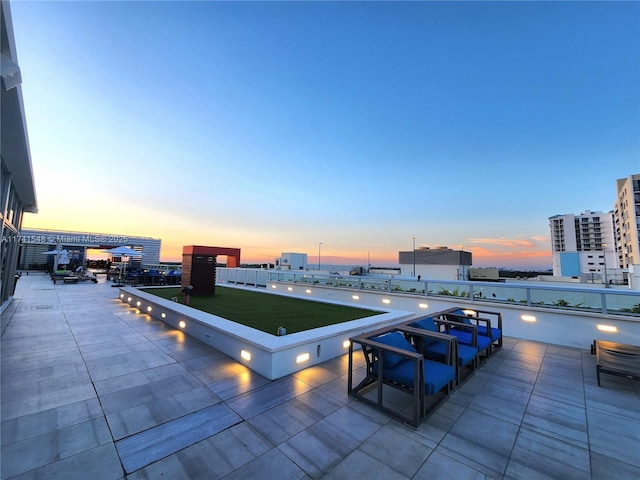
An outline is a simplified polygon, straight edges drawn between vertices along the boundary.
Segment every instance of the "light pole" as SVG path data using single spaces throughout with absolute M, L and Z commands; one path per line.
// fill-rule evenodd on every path
M 604 267 L 604 278 L 605 288 L 608 288 L 607 270 L 606 261 L 606 243 L 603 243 L 602 246 L 603 253 Z
M 414 236 L 413 239 L 413 271 L 412 276 L 415 277 L 416 263 L 416 251 L 415 242 L 416 238 Z
M 323 243 L 324 242 L 319 242 L 318 251 L 318 270 L 320 270 L 321 266 L 321 246 Z

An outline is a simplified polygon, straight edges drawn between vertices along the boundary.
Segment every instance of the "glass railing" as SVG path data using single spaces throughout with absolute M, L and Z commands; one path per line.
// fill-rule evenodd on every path
M 609 314 L 627 315 L 640 317 L 640 293 L 636 291 L 599 288 L 589 288 L 533 285 L 516 285 L 505 283 L 433 280 L 418 280 L 340 275 L 299 272 L 218 267 L 217 272 L 218 282 L 263 287 L 269 282 L 299 283 L 327 287 L 415 295 L 425 297 L 450 297 L 464 299 L 472 299 L 477 302 L 509 304 Z

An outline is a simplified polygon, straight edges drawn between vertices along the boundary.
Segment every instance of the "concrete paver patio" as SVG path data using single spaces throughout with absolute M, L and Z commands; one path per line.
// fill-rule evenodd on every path
M 121 303 L 108 282 L 53 285 L 47 275 L 30 273 L 19 280 L 14 300 L 2 315 L 1 360 L 1 478 L 129 479 L 364 478 L 405 479 L 518 478 L 607 479 L 640 478 L 640 383 L 604 374 L 602 388 L 596 384 L 595 359 L 591 352 L 507 337 L 504 347 L 455 392 L 417 431 L 347 397 L 347 360 L 344 356 L 271 382 L 214 349 Z

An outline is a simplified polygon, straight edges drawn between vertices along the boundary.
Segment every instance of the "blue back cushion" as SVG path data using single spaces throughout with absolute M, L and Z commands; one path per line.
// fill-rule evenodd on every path
M 502 334 L 500 329 L 496 328 L 491 328 L 491 334 L 490 336 L 493 342 L 501 338 Z M 487 327 L 485 326 L 478 326 L 478 335 L 489 336 L 487 332 Z
M 462 309 L 458 309 L 451 312 L 450 313 L 454 315 L 456 315 L 457 316 L 451 319 L 455 321 L 461 322 L 467 324 L 471 324 L 471 323 L 464 311 Z
M 426 317 L 415 321 L 410 324 L 411 327 L 417 328 L 429 331 L 439 332 L 439 330 L 435 323 L 434 319 L 431 317 Z M 432 344 L 438 342 L 438 340 L 426 338 L 423 338 L 423 345 L 427 346 Z
M 372 338 L 372 340 L 388 345 L 410 351 L 410 352 L 415 353 L 416 351 L 414 347 L 407 341 L 402 333 L 398 332 L 392 332 L 381 336 Z M 388 369 L 396 366 L 408 358 L 388 352 L 383 352 L 383 368 Z
M 469 332 L 452 329 L 450 332 L 451 335 L 455 335 L 458 339 L 459 343 L 466 345 L 472 345 L 472 336 L 471 332 Z M 489 337 L 481 335 L 477 335 L 477 343 L 478 351 L 482 352 L 490 347 L 491 343 L 491 339 Z
M 410 326 L 421 329 L 431 331 L 438 332 L 438 329 L 433 318 L 431 317 L 426 317 L 419 320 L 412 322 Z

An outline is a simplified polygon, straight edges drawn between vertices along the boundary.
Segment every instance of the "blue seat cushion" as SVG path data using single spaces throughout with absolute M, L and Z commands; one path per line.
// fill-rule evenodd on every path
M 461 367 L 466 365 L 472 362 L 476 357 L 479 351 L 474 347 L 470 345 L 458 344 L 458 345 L 458 360 Z
M 455 329 L 451 329 L 448 333 L 457 337 L 459 344 L 466 345 L 472 345 L 472 333 L 467 331 L 459 330 Z M 478 351 L 483 351 L 489 348 L 491 344 L 491 340 L 487 336 L 478 335 L 477 338 L 478 347 Z
M 425 393 L 432 395 L 437 393 L 455 378 L 455 370 L 452 366 L 428 360 L 424 360 L 423 366 L 425 382 Z M 394 367 L 390 369 L 384 369 L 384 377 L 397 383 L 410 387 L 414 386 L 414 362 L 410 360 L 406 360 L 399 363 Z
M 502 336 L 501 330 L 497 328 L 491 328 L 491 341 L 495 341 L 499 340 Z M 478 335 L 488 336 L 487 333 L 487 327 L 485 326 L 478 326 Z
M 402 333 L 398 332 L 392 332 L 380 336 L 371 338 L 371 340 L 415 353 L 417 353 L 415 349 L 406 339 Z M 395 367 L 398 363 L 409 360 L 406 357 L 388 352 L 383 352 L 383 368 L 387 369 Z
M 439 330 L 432 317 L 425 317 L 411 323 L 410 326 L 416 328 L 428 331 L 438 332 Z M 430 344 L 438 343 L 438 340 L 434 339 L 431 339 L 427 337 L 423 337 L 423 346 L 432 345 Z
M 424 355 L 429 358 L 441 361 L 445 360 L 447 352 L 447 346 L 445 342 L 441 341 L 424 348 Z M 458 343 L 458 364 L 463 367 L 474 360 L 478 352 L 476 348 L 470 345 L 465 345 Z
M 442 341 L 438 341 L 428 345 L 423 346 L 424 356 L 428 358 L 433 359 L 440 361 L 445 361 L 448 347 L 448 342 Z

